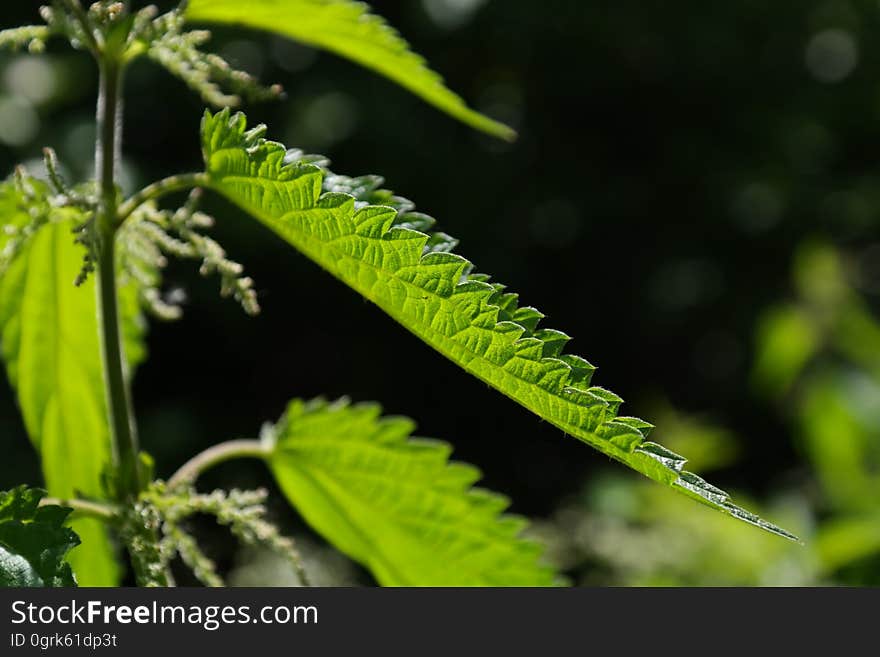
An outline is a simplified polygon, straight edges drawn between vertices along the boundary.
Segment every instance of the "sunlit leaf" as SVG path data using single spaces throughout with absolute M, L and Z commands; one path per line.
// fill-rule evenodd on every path
M 372 13 L 366 3 L 347 0 L 227 0 L 190 0 L 185 14 L 188 20 L 237 24 L 278 33 L 311 46 L 328 50 L 373 70 L 392 80 L 441 110 L 472 127 L 508 140 L 516 136 L 512 129 L 469 108 L 461 98 L 445 86 L 441 77 L 427 66 L 423 58 L 412 51 L 406 41 L 380 17 Z
M 452 448 L 439 441 L 410 438 L 414 423 L 403 417 L 381 417 L 378 404 L 349 405 L 345 400 L 329 404 L 320 400 L 308 402 L 292 401 L 285 415 L 271 433 L 273 441 L 269 463 L 285 495 L 311 525 L 340 550 L 369 568 L 381 584 L 390 586 L 433 585 L 456 586 L 551 585 L 556 581 L 552 569 L 539 564 L 540 546 L 519 537 L 526 524 L 523 519 L 501 514 L 509 503 L 504 497 L 472 486 L 481 475 L 475 467 L 447 461 Z
M 382 188 L 378 177 L 348 178 L 328 173 L 320 159 L 286 151 L 282 145 L 262 139 L 263 128 L 247 131 L 245 116 L 225 111 L 203 118 L 203 148 L 210 186 L 219 191 L 458 365 L 563 430 L 626 465 L 705 504 L 787 538 L 792 535 L 733 504 L 726 493 L 683 469 L 686 459 L 646 439 L 652 425 L 640 419 L 617 415 L 622 400 L 606 389 L 590 385 L 594 367 L 581 357 L 563 353 L 568 336 L 554 329 L 538 328 L 543 315 L 533 308 L 519 305 L 517 296 L 484 275 L 475 274 L 470 262 L 452 252 L 457 241 L 442 233 L 430 233 L 432 218 L 412 211 L 414 205 Z
M 51 495 L 62 498 L 78 495 L 101 497 L 104 493 L 101 483 L 102 473 L 112 458 L 101 365 L 94 275 L 82 287 L 73 286 L 85 255 L 82 247 L 74 243 L 73 229 L 86 218 L 78 210 L 50 208 L 44 196 L 49 192 L 37 181 L 30 181 L 40 199 L 26 201 L 11 182 L 0 185 L 0 224 L 21 226 L 26 220 L 26 211 L 33 209 L 46 213 L 47 222 L 24 242 L 6 269 L 0 273 L 0 339 L 8 377 L 15 390 L 28 435 L 40 453 L 46 486 Z M 93 518 L 76 519 L 72 526 L 90 548 L 73 554 L 73 564 L 82 584 L 100 586 L 117 584 L 119 575 L 114 552 L 104 526 Z M 126 314 L 123 329 L 127 351 L 140 360 L 144 354 L 141 320 L 137 316 L 136 291 L 131 285 L 121 290 L 121 305 Z

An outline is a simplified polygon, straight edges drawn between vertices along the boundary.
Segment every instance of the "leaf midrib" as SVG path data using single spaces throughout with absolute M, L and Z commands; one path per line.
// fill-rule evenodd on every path
M 527 380 L 509 372 L 484 356 L 469 350 L 464 346 L 416 318 L 402 315 L 394 306 L 379 304 L 371 293 L 358 290 L 371 301 L 417 337 L 421 337 L 413 327 L 417 325 L 422 332 L 433 339 L 432 345 L 457 363 L 468 372 L 563 431 L 580 439 L 607 455 L 631 467 L 634 463 L 626 457 L 631 453 L 622 450 L 580 426 L 567 423 L 552 417 L 545 417 L 533 408 L 533 404 L 515 396 L 504 387 L 498 385 L 471 366 L 472 361 L 478 360 L 505 379 L 524 385 L 549 399 L 553 399 L 582 410 L 584 407 L 556 394 L 551 393 Z M 301 241 L 331 250 L 338 258 L 371 268 L 380 278 L 397 280 L 410 291 L 417 290 L 417 297 L 429 295 L 443 303 L 449 302 L 447 298 L 414 285 L 365 260 L 357 259 L 334 247 L 330 241 L 323 241 L 297 229 L 297 235 Z M 223 175 L 219 177 L 210 172 L 210 179 L 216 181 L 215 190 L 247 212 L 254 212 L 255 207 L 248 207 L 223 188 L 223 181 L 251 184 L 257 181 L 284 184 L 280 181 L 270 181 L 255 176 Z M 279 218 L 269 215 L 260 208 L 256 215 L 274 229 Z M 311 257 L 313 261 L 340 280 L 348 284 L 340 274 L 324 265 L 321 258 Z M 285 216 L 308 213 L 310 209 L 295 209 L 284 212 Z M 221 152 L 239 153 L 239 148 L 221 148 L 214 152 L 215 156 Z M 472 325 L 469 327 L 492 333 L 494 329 Z M 441 342 L 446 351 L 436 347 Z M 364 236 L 358 236 L 364 239 L 374 239 Z M 313 246 L 310 251 L 320 250 Z

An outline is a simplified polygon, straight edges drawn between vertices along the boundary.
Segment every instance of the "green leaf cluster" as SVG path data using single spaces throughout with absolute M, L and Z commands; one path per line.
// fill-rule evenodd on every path
M 65 561 L 66 554 L 81 542 L 74 531 L 63 525 L 71 510 L 57 505 L 40 505 L 40 501 L 45 495 L 45 491 L 20 486 L 10 491 L 0 491 L 0 587 L 55 587 L 76 586 L 76 581 L 69 563 Z

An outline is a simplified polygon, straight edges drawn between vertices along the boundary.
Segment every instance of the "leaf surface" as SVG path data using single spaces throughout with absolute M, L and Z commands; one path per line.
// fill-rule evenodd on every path
M 622 398 L 603 388 L 590 385 L 594 368 L 587 360 L 564 352 L 568 336 L 557 330 L 538 327 L 543 315 L 534 308 L 519 305 L 517 296 L 474 270 L 470 262 L 452 252 L 457 242 L 444 233 L 430 232 L 434 219 L 413 211 L 413 204 L 381 188 L 381 177 L 349 178 L 328 173 L 325 161 L 262 139 L 263 127 L 247 130 L 245 116 L 224 111 L 213 115 L 207 112 L 203 121 L 202 144 L 210 186 L 247 211 L 311 259 L 385 311 L 397 321 L 461 367 L 571 435 L 649 477 L 718 510 L 793 540 L 794 536 L 733 504 L 726 493 L 684 469 L 685 459 L 646 438 L 652 426 L 641 419 L 617 415 Z
M 461 98 L 446 87 L 440 75 L 429 68 L 423 58 L 411 50 L 408 43 L 380 17 L 372 13 L 365 3 L 346 0 L 229 0 L 190 0 L 185 14 L 187 20 L 237 24 L 278 33 L 313 47 L 322 48 L 349 59 L 390 79 L 439 109 L 474 128 L 507 140 L 516 138 L 512 129 L 469 108 Z
M 51 495 L 62 498 L 80 495 L 98 498 L 104 495 L 101 483 L 102 473 L 112 457 L 104 391 L 96 305 L 95 276 L 90 276 L 85 284 L 77 288 L 73 283 L 82 265 L 84 248 L 74 243 L 73 229 L 86 218 L 78 210 L 50 208 L 46 189 L 36 181 L 32 182 L 42 199 L 28 205 L 11 182 L 0 185 L 0 223 L 7 226 L 23 225 L 28 209 L 47 213 L 47 222 L 29 237 L 5 270 L 0 273 L 0 346 L 10 382 L 15 389 L 27 432 L 40 455 L 46 486 Z M 119 574 L 113 549 L 102 522 L 91 518 L 76 519 L 72 525 L 89 549 L 73 553 L 74 567 L 83 586 L 111 586 L 118 583 Z M 137 291 L 131 283 L 120 290 L 125 349 L 139 360 L 144 357 L 143 324 L 137 313 Z
M 311 525 L 340 550 L 369 568 L 381 584 L 388 586 L 550 586 L 557 581 L 551 568 L 539 564 L 540 546 L 518 537 L 527 522 L 520 518 L 501 514 L 509 504 L 505 497 L 471 486 L 481 475 L 473 466 L 447 462 L 452 448 L 442 442 L 409 437 L 414 423 L 402 417 L 382 417 L 378 404 L 350 405 L 345 399 L 334 403 L 294 400 L 272 433 L 273 447 L 268 462 L 285 495 Z
M 39 506 L 39 502 L 46 493 L 43 491 L 22 486 L 9 491 L 0 491 L 0 587 L 54 587 L 77 586 L 70 564 L 65 561 L 66 554 L 80 543 L 78 536 L 63 523 L 71 510 L 57 505 Z

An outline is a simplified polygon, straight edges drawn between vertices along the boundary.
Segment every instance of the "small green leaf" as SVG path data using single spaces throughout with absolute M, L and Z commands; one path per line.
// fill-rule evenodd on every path
M 568 337 L 558 331 L 536 328 L 544 315 L 531 307 L 518 307 L 518 298 L 484 275 L 473 274 L 473 265 L 462 257 L 430 246 L 451 241 L 424 233 L 433 221 L 412 211 L 414 204 L 380 188 L 381 178 L 351 178 L 335 175 L 313 163 L 322 161 L 262 139 L 263 130 L 248 131 L 244 114 L 231 115 L 228 110 L 217 114 L 205 113 L 202 142 L 210 186 L 230 199 L 458 365 L 564 431 L 647 476 L 716 509 L 790 539 L 796 537 L 732 504 L 727 494 L 682 469 L 686 459 L 646 440 L 651 425 L 636 418 L 619 418 L 620 396 L 590 384 L 594 367 L 580 357 L 560 353 Z
M 0 184 L 0 225 L 22 226 L 31 211 L 46 213 L 46 222 L 22 242 L 5 270 L 0 271 L 0 346 L 10 382 L 15 389 L 28 436 L 40 453 L 46 486 L 50 494 L 64 499 L 79 494 L 99 498 L 104 494 L 101 483 L 102 472 L 112 457 L 102 374 L 94 275 L 78 288 L 73 284 L 83 263 L 84 248 L 74 243 L 73 229 L 87 218 L 79 211 L 71 208 L 53 208 L 48 202 L 48 190 L 37 181 L 31 181 L 38 198 L 26 201 L 12 183 Z M 88 555 L 75 553 L 74 566 L 83 585 L 108 586 L 118 583 L 118 566 L 104 526 L 94 518 L 75 519 L 73 527 L 89 546 Z M 137 360 L 144 358 L 143 325 L 137 313 L 137 292 L 132 281 L 120 291 L 125 349 Z
M 424 59 L 412 51 L 406 41 L 380 17 L 372 13 L 366 3 L 349 0 L 231 0 L 190 0 L 185 16 L 188 20 L 237 24 L 278 33 L 311 46 L 326 49 L 375 71 L 399 84 L 432 105 L 470 126 L 506 140 L 513 140 L 517 135 L 512 129 L 469 108 L 461 98 L 446 87 L 441 77 L 428 67 Z
M 64 526 L 64 521 L 72 510 L 54 505 L 38 505 L 46 492 L 21 486 L 10 491 L 0 492 L 0 587 L 58 587 L 77 586 L 70 565 L 64 561 L 67 553 L 79 544 L 80 540 L 74 531 Z
M 414 423 L 403 417 L 381 417 L 378 404 L 349 405 L 344 399 L 334 403 L 293 401 L 282 419 L 270 434 L 274 438 L 268 462 L 284 494 L 311 525 L 341 551 L 369 568 L 381 584 L 388 586 L 454 586 L 553 585 L 556 580 L 552 570 L 538 563 L 540 546 L 518 537 L 527 522 L 514 516 L 500 515 L 509 504 L 503 496 L 471 487 L 481 474 L 474 466 L 447 462 L 451 449 L 443 442 L 409 438 Z

